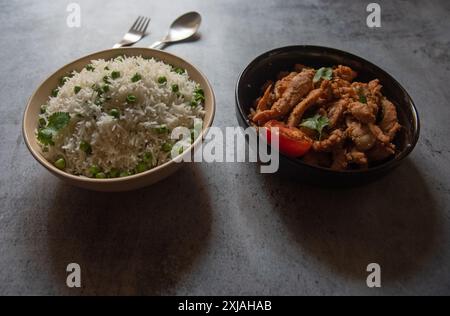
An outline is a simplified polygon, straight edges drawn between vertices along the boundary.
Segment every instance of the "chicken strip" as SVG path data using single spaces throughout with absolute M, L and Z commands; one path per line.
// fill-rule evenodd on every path
M 384 134 L 384 133 L 379 126 L 374 124 L 375 123 L 369 123 L 368 126 L 373 135 L 375 136 L 377 140 L 378 140 L 384 144 L 386 144 L 390 143 L 390 138 L 389 136 Z
M 264 111 L 269 109 L 269 103 L 271 96 L 272 84 L 269 84 L 269 85 L 265 91 L 263 96 L 262 96 L 258 102 L 256 109 L 257 112 Z
M 357 73 L 354 71 L 349 67 L 341 65 L 340 65 L 333 69 L 333 77 L 336 77 L 341 78 L 349 82 L 351 82 L 357 77 Z
M 373 109 L 369 106 L 360 102 L 351 102 L 348 106 L 348 112 L 352 114 L 356 119 L 365 124 L 374 123 L 376 119 L 375 113 L 373 113 Z
M 350 118 L 347 118 L 346 122 L 347 128 L 345 133 L 353 142 L 358 150 L 363 152 L 368 150 L 372 148 L 376 143 L 376 139 L 367 125 L 360 124 L 360 122 Z
M 350 163 L 356 164 L 361 166 L 366 167 L 368 166 L 368 159 L 365 153 L 360 151 L 355 148 L 353 148 L 347 153 L 346 158 L 347 156 L 347 162 Z
M 397 112 L 395 107 L 393 103 L 386 98 L 381 99 L 381 104 L 383 113 L 383 117 L 379 125 L 382 131 L 388 136 L 390 141 L 393 140 L 397 132 L 401 129 L 401 125 L 398 122 Z
M 310 107 L 316 103 L 326 90 L 329 84 L 329 80 L 324 80 L 321 85 L 320 88 L 312 90 L 300 103 L 296 105 L 289 116 L 287 124 L 291 127 L 295 127 L 299 125 L 304 114 Z
M 329 126 L 330 128 L 334 128 L 339 124 L 343 117 L 348 105 L 349 101 L 348 99 L 341 99 L 331 104 L 328 109 L 327 116 L 329 120 Z
M 289 83 L 286 89 L 282 95 L 273 105 L 271 109 L 259 112 L 253 117 L 254 121 L 261 125 L 268 121 L 272 119 L 278 119 L 284 116 L 289 113 L 294 106 L 312 89 L 313 85 L 312 79 L 314 75 L 314 71 L 309 70 L 305 70 L 293 77 Z
M 345 135 L 343 131 L 339 129 L 337 129 L 332 132 L 328 138 L 320 141 L 315 141 L 312 146 L 312 147 L 314 151 L 323 152 L 332 152 L 335 148 L 343 143 L 345 139 Z
M 380 161 L 386 159 L 391 156 L 395 154 L 395 145 L 391 144 L 392 143 L 386 144 L 384 144 L 380 142 L 377 142 L 373 148 L 369 151 L 367 153 L 368 158 L 373 161 Z
M 367 84 L 368 94 L 368 100 L 370 100 L 377 104 L 379 104 L 382 97 L 382 93 L 381 92 L 382 86 L 379 81 L 380 80 L 376 79 L 371 81 Z
M 294 77 L 299 74 L 296 72 L 291 72 L 286 75 L 282 76 L 275 84 L 274 90 L 275 96 L 276 99 L 280 99 L 283 94 L 286 90 Z M 280 73 L 279 76 L 281 75 Z

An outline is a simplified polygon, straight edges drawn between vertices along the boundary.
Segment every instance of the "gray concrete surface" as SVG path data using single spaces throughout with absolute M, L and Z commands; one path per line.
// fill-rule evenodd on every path
M 379 1 L 382 7 L 382 28 L 370 29 L 365 25 L 367 1 L 296 0 L 228 1 L 79 1 L 82 11 L 82 28 L 68 28 L 65 23 L 67 1 L 0 1 L 1 48 L 0 123 L 1 176 L 0 181 L 0 294 L 77 294 L 308 295 L 450 294 L 450 148 L 449 144 L 450 92 L 448 82 L 450 75 L 450 3 L 446 1 Z M 363 187 L 344 190 L 321 189 L 302 184 L 293 177 L 259 174 L 256 165 L 247 163 L 193 164 L 161 183 L 135 192 L 116 194 L 99 194 L 71 187 L 54 178 L 36 162 L 28 152 L 21 136 L 22 114 L 28 97 L 45 77 L 64 64 L 85 54 L 112 46 L 138 14 L 151 16 L 151 34 L 138 45 L 146 46 L 158 39 L 173 18 L 188 10 L 198 10 L 204 16 L 201 40 L 166 48 L 198 65 L 206 73 L 215 89 L 218 107 L 215 126 L 237 126 L 234 109 L 234 85 L 240 70 L 257 55 L 272 48 L 293 44 L 314 44 L 335 47 L 361 55 L 384 68 L 401 82 L 416 102 L 422 119 L 422 132 L 420 142 L 408 161 L 393 173 L 377 182 Z M 82 267 L 82 289 L 70 289 L 65 286 L 66 264 L 77 261 Z M 366 285 L 366 265 L 376 261 L 382 266 L 382 289 L 369 289 Z

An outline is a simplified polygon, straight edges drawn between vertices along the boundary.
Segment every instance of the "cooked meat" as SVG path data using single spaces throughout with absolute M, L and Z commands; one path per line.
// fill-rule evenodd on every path
M 384 160 L 395 154 L 395 147 L 394 145 L 390 143 L 388 144 L 384 144 L 380 142 L 377 142 L 373 148 L 369 151 L 367 153 L 368 158 L 374 161 L 379 161 Z
M 376 138 L 372 133 L 367 125 L 363 125 L 359 122 L 353 119 L 348 118 L 346 124 L 347 125 L 346 134 L 353 142 L 358 150 L 362 151 L 366 151 L 372 148 L 376 142 Z
M 379 125 L 382 131 L 388 136 L 390 141 L 392 141 L 398 131 L 400 130 L 401 126 L 398 122 L 397 113 L 395 106 L 390 101 L 385 98 L 381 99 L 381 105 L 382 109 L 383 117 Z
M 325 140 L 315 141 L 313 144 L 313 149 L 318 152 L 330 152 L 335 148 L 340 145 L 341 145 L 345 138 L 344 131 L 343 133 L 340 129 L 336 129 L 330 134 L 328 138 L 324 139 Z
M 278 75 L 276 83 L 270 82 L 263 86 L 262 95 L 256 101 L 250 115 L 252 123 L 258 126 L 262 126 L 270 120 L 286 127 L 287 136 L 291 138 L 291 145 L 296 146 L 294 134 L 289 133 L 300 133 L 312 140 L 312 146 L 306 154 L 304 150 L 298 155 L 303 155 L 304 163 L 330 168 L 334 170 L 345 170 L 351 168 L 367 168 L 378 161 L 383 161 L 395 155 L 394 139 L 401 127 L 398 121 L 396 106 L 382 94 L 382 86 L 377 78 L 367 83 L 352 81 L 357 77 L 357 73 L 347 66 L 339 65 L 333 68 L 323 68 L 318 82 L 313 83 L 313 78 L 317 71 L 302 64 L 295 64 L 293 72 L 283 72 Z
M 378 78 L 374 80 L 370 81 L 367 86 L 368 86 L 368 92 L 369 90 L 368 97 L 370 100 L 371 98 L 373 102 L 377 104 L 380 102 L 382 95 L 381 91 L 382 87 L 381 83 L 380 85 Z
M 272 84 L 270 84 L 266 89 L 263 96 L 260 99 L 258 103 L 256 108 L 257 112 L 264 111 L 269 109 L 269 107 L 268 107 L 271 96 Z
M 271 109 L 259 112 L 253 117 L 254 121 L 261 125 L 268 121 L 272 119 L 278 119 L 284 116 L 289 113 L 292 109 L 312 88 L 312 79 L 314 75 L 314 71 L 310 70 L 305 70 L 300 73 L 296 75 L 290 80 L 286 82 L 287 87 L 282 93 L 280 98 L 274 103 Z
M 373 112 L 372 108 L 367 105 L 357 101 L 353 102 L 348 105 L 348 110 L 356 119 L 365 124 L 367 124 L 375 122 L 376 118 L 375 114 Z
M 279 74 L 280 79 L 276 82 L 274 90 L 275 94 L 275 98 L 277 99 L 281 98 L 281 97 L 288 87 L 292 80 L 298 73 L 296 72 L 290 72 L 292 73 L 283 74 Z
M 311 106 L 315 104 L 322 95 L 328 84 L 328 81 L 323 81 L 323 82 L 320 88 L 312 90 L 300 103 L 295 106 L 290 115 L 288 119 L 288 125 L 292 127 L 296 127 L 300 124 L 302 117 L 306 110 L 310 108 Z
M 354 148 L 346 155 L 348 163 L 356 164 L 362 166 L 367 166 L 368 164 L 368 160 L 366 154 L 363 152 L 359 151 L 355 148 Z
M 333 76 L 340 78 L 341 78 L 346 81 L 351 82 L 357 77 L 357 73 L 350 68 L 350 67 L 339 65 L 338 67 L 333 70 Z
M 389 136 L 385 135 L 379 126 L 372 123 L 369 123 L 368 125 L 370 130 L 375 137 L 381 142 L 385 144 L 387 144 L 391 141 L 390 140 Z
M 329 124 L 330 128 L 335 128 L 341 121 L 347 108 L 348 104 L 348 99 L 339 99 L 338 101 L 334 102 L 329 106 L 327 115 L 329 120 Z

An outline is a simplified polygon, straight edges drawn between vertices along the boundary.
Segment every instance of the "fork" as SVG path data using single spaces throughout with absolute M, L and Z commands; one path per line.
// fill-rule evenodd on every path
M 118 48 L 120 47 L 132 45 L 140 40 L 146 35 L 146 31 L 150 21 L 150 18 L 139 16 L 134 23 L 127 33 L 124 36 L 120 42 L 116 43 L 113 47 L 114 48 Z

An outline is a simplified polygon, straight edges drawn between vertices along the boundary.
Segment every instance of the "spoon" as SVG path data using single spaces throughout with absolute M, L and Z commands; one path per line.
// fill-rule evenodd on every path
M 165 45 L 185 40 L 191 37 L 196 34 L 200 26 L 201 22 L 201 17 L 199 13 L 195 12 L 188 12 L 175 20 L 170 27 L 169 31 L 165 37 L 161 40 L 156 42 L 149 46 L 149 48 L 156 48 Z

